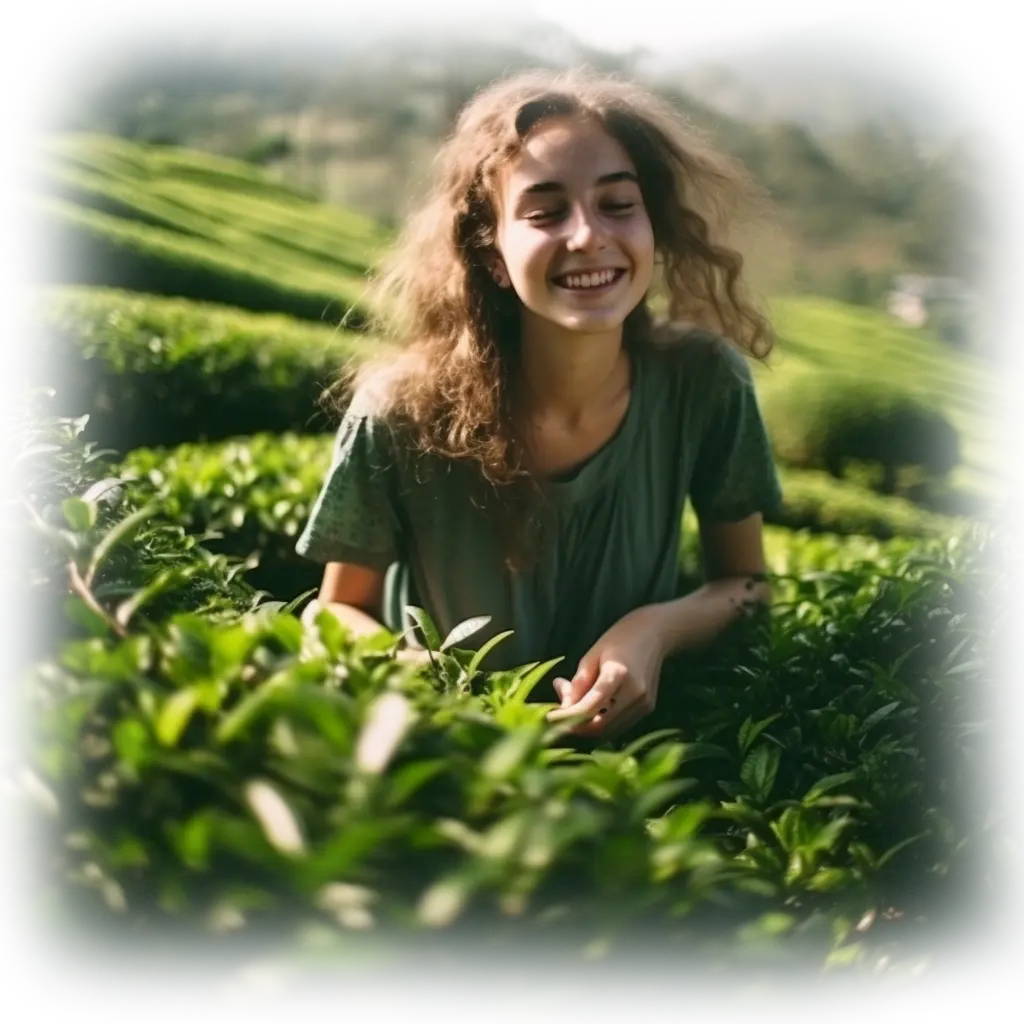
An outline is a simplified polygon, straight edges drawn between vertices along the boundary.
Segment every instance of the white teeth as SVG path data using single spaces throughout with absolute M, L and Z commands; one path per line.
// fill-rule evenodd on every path
M 578 275 L 566 275 L 566 287 L 573 289 L 583 289 L 603 286 L 609 283 L 615 278 L 617 271 L 611 269 L 603 271 Z

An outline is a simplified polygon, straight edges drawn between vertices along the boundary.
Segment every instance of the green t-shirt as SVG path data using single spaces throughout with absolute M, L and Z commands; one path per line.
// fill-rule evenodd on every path
M 550 675 L 573 675 L 580 659 L 604 631 L 632 609 L 676 597 L 683 504 L 688 496 L 699 519 L 733 522 L 778 505 L 781 494 L 746 357 L 731 343 L 708 332 L 692 331 L 666 346 L 634 348 L 630 405 L 615 435 L 579 467 L 548 482 L 556 523 L 544 555 L 534 568 L 517 577 L 505 569 L 498 530 L 468 497 L 470 464 L 404 454 L 392 429 L 356 394 L 338 431 L 332 466 L 295 550 L 317 562 L 346 561 L 386 571 L 384 621 L 396 633 L 411 625 L 401 612 L 408 603 L 427 609 L 443 636 L 457 624 L 472 616 L 491 615 L 490 624 L 460 645 L 476 649 L 497 632 L 515 630 L 488 653 L 482 668 L 493 671 L 565 655 Z

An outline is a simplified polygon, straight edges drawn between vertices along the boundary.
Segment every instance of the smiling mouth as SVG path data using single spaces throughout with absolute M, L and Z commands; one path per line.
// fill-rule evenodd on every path
M 568 283 L 571 280 L 579 282 L 581 276 L 577 274 L 563 274 L 558 278 L 552 278 L 552 283 L 563 291 L 578 293 L 582 295 L 586 295 L 591 292 L 602 292 L 626 278 L 626 270 L 615 270 L 611 279 L 601 284 L 583 288 L 577 287 L 570 287 Z

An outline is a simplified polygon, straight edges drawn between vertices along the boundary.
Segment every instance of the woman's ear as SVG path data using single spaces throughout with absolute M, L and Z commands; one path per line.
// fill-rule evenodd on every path
M 506 268 L 503 262 L 500 258 L 494 258 L 491 264 L 490 269 L 492 277 L 497 285 L 502 288 L 508 288 L 512 284 Z

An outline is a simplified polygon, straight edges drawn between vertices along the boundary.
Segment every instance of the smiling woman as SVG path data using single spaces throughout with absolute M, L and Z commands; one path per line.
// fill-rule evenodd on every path
M 744 174 L 703 144 L 666 105 L 635 85 L 589 73 L 529 72 L 486 89 L 466 107 L 438 161 L 438 179 L 423 209 L 411 219 L 375 283 L 381 332 L 405 346 L 400 356 L 373 360 L 339 385 L 351 389 L 331 469 L 297 548 L 328 565 L 319 599 L 356 629 L 374 628 L 376 607 L 391 630 L 405 631 L 405 606 L 423 606 L 444 633 L 471 616 L 490 616 L 479 643 L 510 629 L 515 636 L 487 655 L 491 669 L 562 657 L 566 674 L 534 692 L 563 698 L 565 714 L 580 714 L 582 735 L 609 735 L 654 707 L 663 658 L 681 648 L 708 642 L 752 600 L 764 600 L 761 512 L 779 502 L 779 489 L 744 352 L 764 358 L 772 346 L 769 324 L 744 296 L 741 255 L 726 245 L 724 209 L 751 193 Z M 708 586 L 684 599 L 677 596 L 681 519 L 688 498 L 699 516 Z M 648 301 L 660 292 L 669 320 L 656 325 Z

